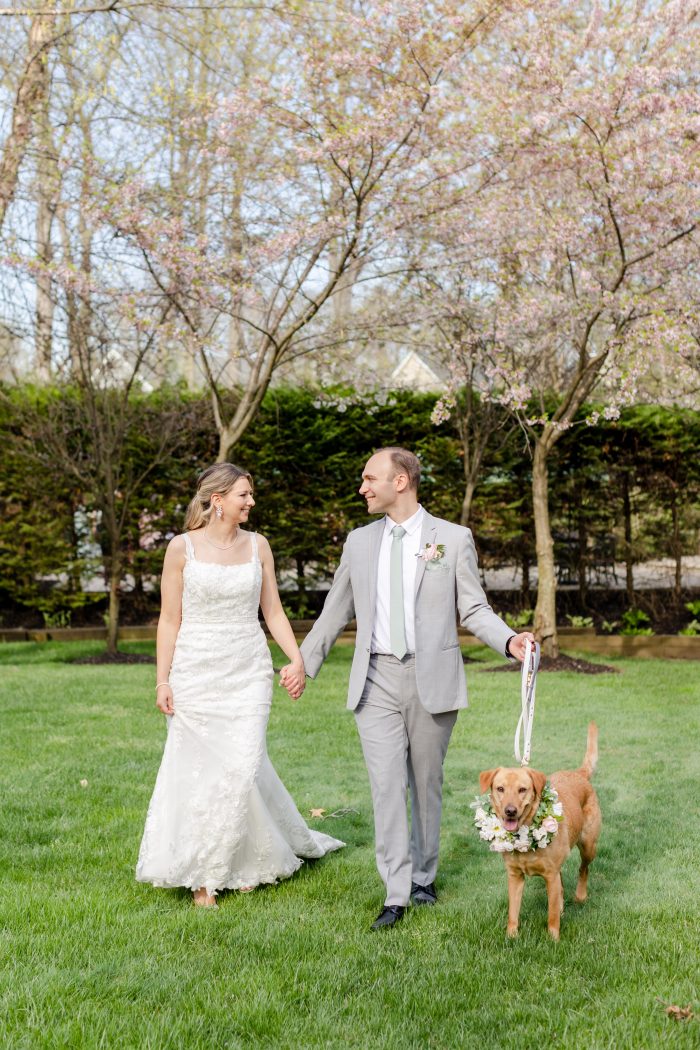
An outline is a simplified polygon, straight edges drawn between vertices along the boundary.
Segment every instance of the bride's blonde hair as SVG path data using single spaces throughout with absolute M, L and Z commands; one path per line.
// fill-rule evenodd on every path
M 192 531 L 204 527 L 210 520 L 213 508 L 211 497 L 216 493 L 223 495 L 230 491 L 241 477 L 246 478 L 252 486 L 252 476 L 246 471 L 232 463 L 218 463 L 204 470 L 198 478 L 196 494 L 188 506 L 185 518 L 185 531 Z

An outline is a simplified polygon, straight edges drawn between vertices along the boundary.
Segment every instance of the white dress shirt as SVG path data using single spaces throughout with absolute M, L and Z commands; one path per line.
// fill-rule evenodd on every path
M 415 579 L 424 513 L 423 509 L 420 505 L 418 511 L 407 520 L 400 523 L 406 532 L 402 539 L 402 556 L 404 611 L 404 618 L 407 652 L 415 653 Z M 371 649 L 372 653 L 391 654 L 390 623 L 390 554 L 392 543 L 392 530 L 399 523 L 395 522 L 387 515 L 379 554 L 377 584 L 377 597 Z

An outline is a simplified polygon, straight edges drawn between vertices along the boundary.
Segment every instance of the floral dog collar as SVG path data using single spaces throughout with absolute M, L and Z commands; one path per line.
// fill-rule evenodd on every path
M 495 814 L 489 793 L 477 797 L 471 805 L 475 810 L 474 823 L 481 839 L 488 842 L 490 850 L 501 853 L 512 852 L 526 852 L 546 848 L 557 833 L 559 825 L 563 818 L 563 808 L 556 791 L 547 780 L 543 790 L 538 808 L 530 824 L 521 826 L 516 833 L 505 830 L 499 817 Z

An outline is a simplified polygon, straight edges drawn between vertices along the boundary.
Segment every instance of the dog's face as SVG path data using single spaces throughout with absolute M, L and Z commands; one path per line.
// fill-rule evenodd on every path
M 527 823 L 534 814 L 539 804 L 540 798 L 546 782 L 546 774 L 527 768 L 514 768 L 501 767 L 480 773 L 480 787 L 482 794 L 489 790 L 494 811 L 507 831 L 516 832 L 523 823 Z

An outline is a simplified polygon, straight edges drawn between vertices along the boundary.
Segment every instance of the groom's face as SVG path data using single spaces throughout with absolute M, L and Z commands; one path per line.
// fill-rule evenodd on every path
M 395 503 L 398 493 L 397 484 L 398 474 L 392 462 L 390 452 L 378 452 L 368 460 L 363 472 L 362 481 L 359 492 L 367 502 L 367 509 L 370 514 L 383 514 L 390 510 Z

